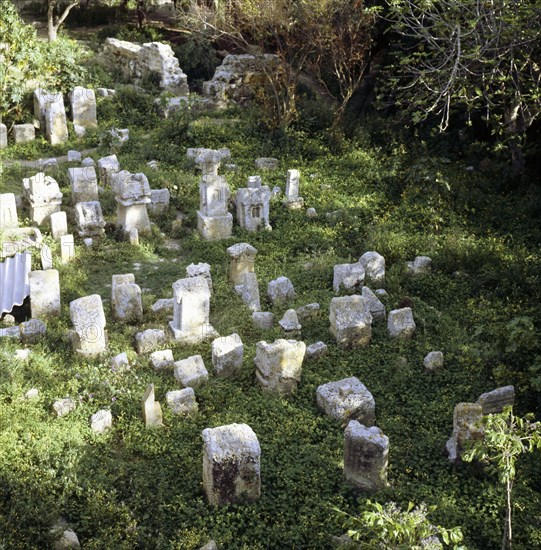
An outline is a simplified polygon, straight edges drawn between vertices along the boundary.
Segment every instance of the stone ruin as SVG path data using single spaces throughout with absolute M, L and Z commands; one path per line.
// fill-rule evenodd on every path
M 338 344 L 342 346 L 365 346 L 369 344 L 372 334 L 372 316 L 368 305 L 361 295 L 353 295 L 352 296 L 336 297 L 331 300 L 329 317 L 330 323 L 330 332 L 335 337 Z
M 143 419 L 147 428 L 163 426 L 163 418 L 161 406 L 159 402 L 155 400 L 155 395 L 154 384 L 149 384 L 143 396 L 142 403 L 142 411 Z
M 35 128 L 33 124 L 15 124 L 13 126 L 12 133 L 15 143 L 18 144 L 26 143 L 35 139 Z
M 0 194 L 0 232 L 1 232 L 7 229 L 14 229 L 18 227 L 18 216 L 15 195 L 12 193 Z
M 484 435 L 484 431 L 481 425 L 483 413 L 483 409 L 481 405 L 477 403 L 460 403 L 455 406 L 453 417 L 453 431 L 451 437 L 447 442 L 445 447 L 448 454 L 449 461 L 456 463 L 460 462 L 461 456 L 465 449 L 465 445 L 467 441 L 475 441 L 483 439 Z
M 361 292 L 362 297 L 367 305 L 372 316 L 374 322 L 376 321 L 385 320 L 386 316 L 386 310 L 384 305 L 377 296 L 369 287 L 363 286 Z
M 284 205 L 289 209 L 301 209 L 304 205 L 304 199 L 299 196 L 300 176 L 299 170 L 293 169 L 287 171 L 285 198 Z
M 194 388 L 188 387 L 181 390 L 174 390 L 166 392 L 166 401 L 172 413 L 176 415 L 187 415 L 195 413 L 198 411 L 198 406 L 195 397 Z
M 351 420 L 347 425 L 344 436 L 344 471 L 345 479 L 356 488 L 365 492 L 375 492 L 388 486 L 387 479 L 389 440 L 377 426 L 367 427 L 356 420 Z
M 113 316 L 116 320 L 126 322 L 141 322 L 143 318 L 143 312 L 141 294 L 141 289 L 135 282 L 135 276 L 130 272 L 129 274 L 112 275 L 111 301 L 111 305 Z
M 166 44 L 158 42 L 145 43 L 140 45 L 112 38 L 107 38 L 103 47 L 102 56 L 104 63 L 110 68 L 115 68 L 119 70 L 125 79 L 139 85 L 146 78 L 156 77 L 159 87 L 165 92 L 169 92 L 176 96 L 186 96 L 190 94 L 187 82 L 187 77 L 180 68 L 178 60 L 174 55 L 172 48 Z
M 83 137 L 88 129 L 97 128 L 96 101 L 94 90 L 78 86 L 70 93 L 71 111 L 75 134 L 79 137 Z
M 256 435 L 247 424 L 231 424 L 203 430 L 202 435 L 204 444 L 203 451 L 203 485 L 207 499 L 210 505 L 217 506 L 237 503 L 244 500 L 254 501 L 260 498 L 261 491 L 260 468 L 260 461 L 261 449 Z
M 293 340 L 279 339 L 272 343 L 261 341 L 256 344 L 256 355 L 254 361 L 256 368 L 256 378 L 261 387 L 265 390 L 282 395 L 286 395 L 294 393 L 301 378 L 302 364 L 306 350 L 306 346 L 304 342 Z
M 39 172 L 32 177 L 23 179 L 23 189 L 24 195 L 30 206 L 30 215 L 31 221 L 40 225 L 47 221 L 52 213 L 59 212 L 61 205 L 63 196 L 56 180 L 49 176 L 46 176 L 44 172 Z
M 186 278 L 200 276 L 204 277 L 207 282 L 210 291 L 212 294 L 213 283 L 212 285 L 211 270 L 211 266 L 207 263 L 201 262 L 197 264 L 191 264 L 186 267 Z
M 498 413 L 501 413 L 506 406 L 513 406 L 515 401 L 515 390 L 513 385 L 508 385 L 482 394 L 477 401 L 477 404 L 481 405 L 483 415 Z
M 232 235 L 233 218 L 231 213 L 228 212 L 228 202 L 230 191 L 229 187 L 224 177 L 212 174 L 202 175 L 199 185 L 200 201 L 200 208 L 197 212 L 197 222 L 198 230 L 202 237 L 207 240 L 218 240 L 228 238 Z
M 231 156 L 230 150 L 226 148 L 219 149 L 197 148 L 188 148 L 186 154 L 187 158 L 192 159 L 196 165 L 201 171 L 203 176 L 208 175 L 217 175 L 222 161 L 230 158 Z
M 420 276 L 430 274 L 432 270 L 432 261 L 430 257 L 426 256 L 418 256 L 412 261 L 406 262 L 407 273 L 413 276 Z
M 198 343 L 210 338 L 218 336 L 218 334 L 210 324 L 209 318 L 210 306 L 210 291 L 206 279 L 200 276 L 177 280 L 173 285 L 174 305 L 173 319 L 169 324 L 174 340 L 186 343 Z
M 79 236 L 84 237 L 97 237 L 102 236 L 105 232 L 104 228 L 106 224 L 102 213 L 100 201 L 90 201 L 88 202 L 80 202 L 75 205 L 75 214 Z
M 185 387 L 196 388 L 208 381 L 209 375 L 201 355 L 194 355 L 182 360 L 176 361 L 174 364 L 174 377 Z
M 52 146 L 61 144 L 68 140 L 68 132 L 64 102 L 63 97 L 61 93 L 51 93 L 40 88 L 34 90 L 34 126 L 41 129 Z
M 296 295 L 292 282 L 286 277 L 281 276 L 276 279 L 269 282 L 267 288 L 267 295 L 273 306 L 282 306 L 295 299 Z
M 58 211 L 50 215 L 51 235 L 56 240 L 60 240 L 64 236 L 68 235 L 67 215 L 65 211 Z
M 151 189 L 150 194 L 150 198 L 151 200 L 149 204 L 147 204 L 147 209 L 150 215 L 157 216 L 167 213 L 170 203 L 170 192 L 166 187 L 161 189 Z
M 120 171 L 120 164 L 115 154 L 100 158 L 98 161 L 98 168 L 99 178 L 101 183 L 104 187 L 113 185 L 114 178 L 114 174 Z
M 244 347 L 240 337 L 236 332 L 226 337 L 222 337 L 215 339 L 212 343 L 212 360 L 214 371 L 217 376 L 230 377 L 239 373 L 242 367 L 243 359 L 243 353 Z
M 383 256 L 374 251 L 368 251 L 359 258 L 359 262 L 365 271 L 365 276 L 366 284 L 380 285 L 384 285 L 385 281 L 385 260 Z
M 271 192 L 268 186 L 262 186 L 258 188 L 241 188 L 237 190 L 236 197 L 237 220 L 241 228 L 251 232 L 257 231 L 261 229 L 268 230 L 272 229 L 269 220 L 269 216 Z
M 254 273 L 255 259 L 257 253 L 257 249 L 247 243 L 238 243 L 229 247 L 228 247 L 226 251 L 230 258 L 228 278 L 235 285 L 239 285 L 244 283 L 244 274 L 249 273 Z
M 80 202 L 98 201 L 98 185 L 96 172 L 94 166 L 89 166 L 87 167 L 76 167 L 68 169 L 68 177 L 70 182 L 72 197 L 72 202 L 74 205 Z
M 261 310 L 259 286 L 256 274 L 252 272 L 243 274 L 243 283 L 235 286 L 235 291 L 241 298 L 243 302 L 253 313 Z
M 59 271 L 52 269 L 46 270 L 38 270 L 30 272 L 28 278 L 30 290 L 30 301 L 31 313 L 33 318 L 39 318 L 51 316 L 59 316 L 61 312 Z
M 350 264 L 338 264 L 333 267 L 333 289 L 336 294 L 340 294 L 341 289 L 348 293 L 358 293 L 364 283 L 365 277 L 365 271 L 363 266 L 359 263 L 354 263 Z
M 113 177 L 113 190 L 117 204 L 117 227 L 121 229 L 125 235 L 129 234 L 132 230 L 137 230 L 138 233 L 149 233 L 151 228 L 147 210 L 147 204 L 151 202 L 150 195 L 150 187 L 147 177 L 142 173 L 133 174 L 126 170 L 116 173 Z
M 74 328 L 70 333 L 70 338 L 75 352 L 87 356 L 93 356 L 98 355 L 106 351 L 107 347 L 107 333 L 105 329 L 106 322 L 101 297 L 95 294 L 74 300 L 70 304 L 70 315 Z
M 411 339 L 415 331 L 416 327 L 413 317 L 412 309 L 409 307 L 399 309 L 389 312 L 388 323 L 388 331 L 390 336 L 394 338 Z

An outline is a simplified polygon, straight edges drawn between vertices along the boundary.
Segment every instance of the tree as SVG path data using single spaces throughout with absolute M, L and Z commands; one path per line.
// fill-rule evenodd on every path
M 475 442 L 472 448 L 463 454 L 462 459 L 468 463 L 476 459 L 484 461 L 496 468 L 501 483 L 505 485 L 506 505 L 505 523 L 501 546 L 502 550 L 512 549 L 512 495 L 513 487 L 516 476 L 516 462 L 519 456 L 528 452 L 532 452 L 536 449 L 541 449 L 541 422 L 532 422 L 533 415 L 527 415 L 523 418 L 515 417 L 511 406 L 507 406 L 501 414 L 490 414 L 483 417 L 484 439 Z
M 80 4 L 80 0 L 70 0 L 67 4 L 61 0 L 48 0 L 47 11 L 48 42 L 52 42 L 56 40 L 59 28 L 64 22 L 72 9 Z
M 541 9 L 537 0 L 390 0 L 389 15 L 393 29 L 402 39 L 395 63 L 390 68 L 391 77 L 388 86 L 396 91 L 391 97 L 411 116 L 414 123 L 421 122 L 431 115 L 439 116 L 439 127 L 442 132 L 448 127 L 452 108 L 462 106 L 469 112 L 481 112 L 495 133 L 502 137 L 510 150 L 514 169 L 518 173 L 524 169 L 522 146 L 527 130 L 541 113 Z

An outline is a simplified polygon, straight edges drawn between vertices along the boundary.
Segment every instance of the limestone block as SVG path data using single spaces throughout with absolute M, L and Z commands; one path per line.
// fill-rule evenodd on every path
M 242 368 L 244 347 L 240 337 L 236 332 L 228 336 L 215 339 L 212 343 L 212 362 L 216 376 L 229 377 L 238 374 Z
M 207 381 L 209 377 L 208 372 L 200 355 L 195 355 L 174 363 L 174 377 L 185 387 L 190 387 L 195 388 Z
M 146 428 L 153 427 L 163 426 L 163 418 L 161 406 L 159 402 L 155 400 L 154 384 L 149 384 L 143 396 L 142 403 L 142 408 L 143 418 Z
M 285 395 L 293 393 L 296 389 L 301 377 L 302 365 L 306 349 L 305 343 L 293 340 L 279 339 L 272 343 L 261 341 L 256 344 L 256 355 L 254 361 L 256 368 L 256 378 L 261 387 L 266 390 L 280 394 Z
M 513 406 L 515 401 L 515 392 L 513 384 L 508 386 L 504 386 L 483 394 L 479 398 L 477 402 L 482 408 L 483 415 L 498 413 L 502 412 L 505 406 Z
M 286 199 L 297 199 L 299 196 L 300 174 L 299 170 L 293 169 L 287 170 L 286 187 L 285 193 Z
M 59 399 L 53 403 L 53 409 L 57 416 L 60 417 L 64 416 L 75 410 L 76 406 L 76 402 L 71 398 L 67 398 Z
M 426 371 L 433 372 L 442 368 L 444 364 L 444 354 L 440 351 L 432 351 L 426 355 L 423 362 Z
M 32 388 L 26 392 L 25 395 L 25 399 L 29 400 L 30 399 L 35 399 L 39 397 L 39 390 L 36 388 Z
M 197 224 L 198 230 L 202 237 L 206 240 L 212 241 L 226 239 L 232 237 L 233 217 L 230 213 L 218 216 L 207 216 L 198 211 L 197 214 Z
M 212 267 L 207 263 L 203 263 L 201 262 L 197 264 L 193 264 L 193 263 L 186 267 L 186 277 L 192 277 L 203 276 L 206 280 L 210 291 L 212 294 L 212 280 L 210 271 Z
M 165 312 L 173 314 L 174 304 L 174 298 L 168 299 L 159 299 L 150 307 L 151 311 L 155 313 Z
M 103 217 L 100 201 L 90 201 L 88 202 L 80 202 L 75 205 L 75 213 L 79 236 L 84 237 L 97 237 L 104 234 L 105 221 Z
M 38 319 L 30 319 L 29 321 L 23 322 L 20 326 L 22 343 L 26 344 L 34 344 L 38 342 L 46 333 L 46 326 L 44 322 Z
M 416 328 L 416 325 L 413 318 L 412 309 L 408 307 L 390 311 L 388 319 L 388 330 L 390 337 L 406 339 L 412 338 Z
M 271 193 L 268 186 L 263 186 L 259 188 L 242 188 L 237 190 L 235 202 L 237 213 L 237 220 L 241 228 L 247 231 L 254 232 L 261 230 L 272 230 L 269 219 Z
M 90 423 L 92 431 L 96 434 L 101 434 L 105 432 L 112 427 L 112 414 L 110 410 L 104 409 L 98 411 L 91 416 Z
M 261 449 L 256 435 L 247 424 L 232 424 L 203 430 L 202 435 L 204 443 L 203 456 L 203 485 L 209 504 L 216 506 L 236 503 L 240 501 L 254 501 L 259 499 L 261 493 L 260 464 Z
M 111 359 L 111 371 L 118 373 L 127 371 L 131 369 L 127 355 L 124 351 Z
M 274 306 L 279 306 L 287 304 L 290 301 L 295 299 L 295 291 L 292 282 L 287 277 L 281 276 L 276 279 L 269 282 L 268 284 L 267 293 L 270 300 Z
M 298 319 L 297 314 L 295 309 L 288 309 L 284 314 L 282 318 L 279 322 L 279 324 L 284 331 L 287 337 L 299 336 L 302 327 Z
M 4 123 L 0 123 L 0 149 L 4 149 L 7 148 L 8 144 L 7 131 L 7 127 Z
M 365 271 L 360 263 L 355 263 L 351 264 L 338 264 L 334 266 L 333 275 L 333 290 L 337 295 L 342 289 L 346 292 L 351 293 L 357 293 L 364 283 L 365 275 Z
M 448 454 L 449 461 L 456 463 L 460 461 L 462 453 L 465 449 L 465 443 L 468 441 L 474 441 L 481 440 L 484 436 L 484 432 L 481 423 L 483 412 L 482 404 L 474 403 L 460 403 L 455 406 L 453 418 L 453 431 L 451 437 L 446 444 L 446 450 Z
M 76 86 L 70 94 L 71 109 L 73 124 L 87 128 L 97 128 L 96 100 L 93 89 L 84 88 L 80 86 Z
M 218 175 L 218 170 L 222 161 L 231 157 L 230 149 L 225 148 L 219 149 L 218 150 L 203 148 L 188 148 L 186 154 L 187 158 L 193 159 L 197 167 L 201 170 L 203 175 Z
M 24 195 L 30 206 L 30 217 L 33 222 L 39 225 L 45 222 L 51 214 L 59 211 L 63 196 L 56 181 L 51 176 L 46 176 L 44 172 L 39 172 L 33 176 L 28 178 L 23 178 L 23 189 Z
M 266 312 L 256 311 L 252 313 L 252 326 L 257 329 L 264 330 L 269 330 L 273 328 L 274 324 L 274 314 L 271 312 Z
M 15 195 L 12 193 L 0 194 L 0 232 L 7 229 L 18 228 L 18 216 Z
M 353 296 L 336 297 L 331 300 L 329 317 L 330 323 L 330 332 L 335 337 L 338 344 L 344 346 L 364 346 L 368 345 L 371 339 L 372 331 L 372 316 L 365 300 L 360 295 L 351 295 Z
M 13 126 L 12 132 L 14 140 L 16 144 L 20 144 L 35 140 L 35 129 L 33 124 L 18 124 Z
M 315 360 L 320 358 L 328 354 L 328 347 L 323 341 L 319 341 L 310 345 L 306 348 L 306 352 L 305 357 L 308 359 Z
M 365 271 L 365 275 L 366 283 L 376 285 L 383 286 L 385 282 L 385 258 L 375 251 L 370 251 L 365 253 L 360 257 L 359 262 L 363 267 Z
M 230 246 L 226 251 L 231 258 L 229 266 L 229 280 L 235 285 L 243 284 L 243 277 L 245 273 L 254 273 L 255 258 L 257 254 L 257 249 L 247 243 L 237 243 L 237 244 Z
M 382 303 L 376 295 L 369 287 L 363 286 L 362 289 L 361 294 L 363 298 L 367 304 L 373 319 L 373 321 L 385 320 L 386 316 L 386 312 L 384 304 Z
M 321 385 L 317 388 L 316 395 L 318 408 L 323 411 L 326 415 L 335 420 L 343 421 L 356 420 L 365 426 L 372 426 L 375 422 L 375 401 L 372 395 L 362 383 L 355 377 L 351 377 Z
M 418 276 L 425 275 L 431 273 L 432 269 L 432 261 L 430 257 L 426 256 L 417 256 L 413 262 L 406 262 L 407 271 L 410 275 L 414 276 Z
M 261 176 L 257 175 L 253 175 L 255 176 L 248 176 L 247 183 L 247 187 L 250 188 L 260 188 L 262 185 L 262 181 Z
M 315 208 L 311 207 L 306 209 L 306 217 L 310 219 L 313 219 L 318 217 L 318 214 Z
M 310 321 L 315 319 L 319 317 L 320 313 L 320 304 L 316 303 L 312 303 L 304 306 L 299 307 L 296 311 L 299 322 L 302 323 L 306 321 Z
M 59 272 L 53 269 L 49 269 L 44 271 L 32 271 L 29 273 L 30 295 L 30 302 L 32 317 L 35 318 L 60 315 L 61 308 L 60 301 L 60 293 Z
M 172 413 L 176 415 L 184 415 L 196 413 L 198 411 L 198 407 L 193 388 L 189 387 L 181 390 L 168 391 L 166 394 L 166 401 Z
M 75 150 L 68 150 L 67 154 L 67 158 L 68 162 L 81 162 L 82 160 L 82 155 L 79 151 Z
M 68 169 L 68 177 L 70 182 L 72 197 L 72 202 L 74 205 L 80 202 L 98 201 L 98 185 L 96 172 L 93 166 L 87 167 L 76 167 Z
M 111 300 L 111 306 L 114 318 L 119 321 L 126 322 L 133 322 L 142 321 L 143 316 L 143 312 L 141 294 L 141 288 L 136 284 L 134 274 L 112 275 Z
M 65 109 L 62 94 L 55 94 L 52 98 L 45 106 L 44 119 L 45 117 L 45 134 L 47 139 L 51 145 L 56 145 L 61 144 L 68 140 L 68 132 Z
M 70 235 L 65 235 L 60 237 L 61 260 L 62 264 L 65 264 L 72 260 L 75 256 L 75 249 L 74 238 L 72 234 L 68 234 Z
M 256 159 L 254 164 L 257 170 L 276 170 L 279 166 L 279 160 L 275 158 L 269 157 L 261 157 Z
M 148 329 L 135 334 L 135 347 L 138 354 L 147 353 L 163 345 L 167 340 L 165 332 L 160 329 Z
M 72 342 L 75 352 L 88 356 L 94 356 L 106 351 L 107 343 L 107 335 L 105 329 L 106 321 L 100 296 L 96 294 L 74 300 L 70 304 L 70 314 L 71 320 L 74 326 L 74 330 L 71 334 Z
M 150 354 L 150 360 L 154 370 L 159 371 L 164 369 L 168 369 L 173 367 L 174 360 L 172 350 L 167 349 L 165 350 L 156 351 Z
M 374 492 L 384 488 L 388 485 L 387 476 L 389 440 L 378 427 L 367 427 L 355 420 L 351 420 L 345 431 L 344 456 L 344 472 L 346 480 L 358 489 L 367 492 Z
M 261 309 L 259 287 L 258 281 L 256 275 L 252 272 L 243 274 L 243 284 L 237 285 L 235 287 L 236 294 L 239 294 L 242 300 L 252 312 L 258 311 Z
M 170 191 L 166 188 L 161 189 L 152 189 L 150 192 L 150 196 L 151 202 L 147 206 L 149 214 L 157 216 L 164 214 L 168 211 L 170 202 Z
M 0 338 L 7 338 L 20 339 L 21 337 L 21 331 L 19 326 L 12 326 L 14 327 L 9 327 L 4 329 L 0 329 Z
M 62 211 L 61 211 L 50 214 L 51 234 L 55 240 L 60 240 L 61 237 L 68 234 L 67 219 L 66 212 Z
M 81 162 L 81 166 L 85 167 L 88 166 L 96 166 L 96 162 L 90 157 L 85 157 Z
M 115 154 L 100 158 L 98 161 L 98 166 L 99 180 L 103 186 L 111 186 L 113 182 L 113 178 L 116 173 L 120 171 L 120 164 Z

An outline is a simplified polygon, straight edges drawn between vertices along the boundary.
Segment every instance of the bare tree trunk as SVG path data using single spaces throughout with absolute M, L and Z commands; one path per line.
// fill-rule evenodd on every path
M 66 7 L 62 13 L 59 18 L 55 18 L 54 13 L 55 8 L 58 0 L 48 0 L 47 18 L 48 38 L 49 43 L 54 42 L 57 38 L 58 30 L 65 20 L 69 14 L 72 9 L 79 4 L 80 0 L 72 0 Z

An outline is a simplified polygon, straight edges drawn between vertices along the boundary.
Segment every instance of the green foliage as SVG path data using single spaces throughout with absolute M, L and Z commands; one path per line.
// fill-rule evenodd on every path
M 179 46 L 174 47 L 175 56 L 179 59 L 179 65 L 186 74 L 190 83 L 196 85 L 206 80 L 210 80 L 212 77 L 216 68 L 220 63 L 212 43 L 204 34 L 196 34 Z

